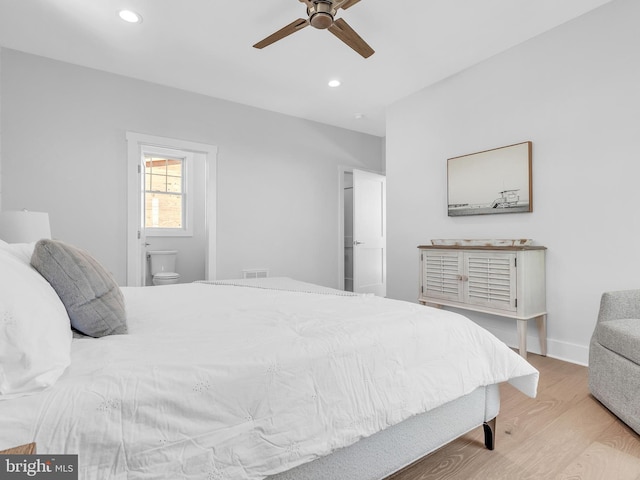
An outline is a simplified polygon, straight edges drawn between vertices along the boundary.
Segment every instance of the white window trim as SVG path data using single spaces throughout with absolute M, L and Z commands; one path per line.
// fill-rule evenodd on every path
M 164 228 L 146 227 L 145 232 L 147 236 L 174 237 L 188 237 L 193 235 L 194 206 L 191 197 L 194 187 L 194 154 L 189 151 L 177 149 L 172 149 L 149 145 L 141 144 L 141 160 L 143 172 L 145 167 L 144 163 L 145 156 L 149 155 L 164 156 L 171 158 L 175 158 L 184 159 L 183 182 L 184 189 L 183 194 L 183 216 L 184 226 L 181 228 Z M 145 202 L 141 203 L 144 207 Z

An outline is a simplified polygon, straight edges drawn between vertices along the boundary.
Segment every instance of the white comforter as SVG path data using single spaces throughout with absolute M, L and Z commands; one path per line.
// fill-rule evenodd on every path
M 72 348 L 72 364 L 55 386 L 42 394 L 0 402 L 0 443 L 7 446 L 36 441 L 40 453 L 78 453 L 81 479 L 258 479 L 296 466 L 470 392 L 479 386 L 510 380 L 528 396 L 535 396 L 538 372 L 489 333 L 460 315 L 414 304 L 369 296 L 339 296 L 220 285 L 190 284 L 124 290 L 128 313 L 129 335 L 75 339 Z

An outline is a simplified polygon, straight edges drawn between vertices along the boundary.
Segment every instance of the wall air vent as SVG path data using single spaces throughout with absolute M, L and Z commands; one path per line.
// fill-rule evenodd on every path
M 245 269 L 243 270 L 242 271 L 242 278 L 245 279 L 268 278 L 266 277 L 270 276 L 268 274 L 268 270 L 266 269 Z

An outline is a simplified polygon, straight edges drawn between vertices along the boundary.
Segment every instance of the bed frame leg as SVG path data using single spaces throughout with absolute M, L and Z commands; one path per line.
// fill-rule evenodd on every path
M 495 446 L 495 437 L 496 421 L 497 417 L 494 418 L 488 421 L 483 423 L 485 443 L 486 448 L 490 450 L 494 450 Z

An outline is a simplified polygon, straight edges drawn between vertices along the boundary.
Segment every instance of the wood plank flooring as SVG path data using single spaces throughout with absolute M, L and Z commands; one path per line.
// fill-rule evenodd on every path
M 484 439 L 481 427 L 447 445 L 389 478 L 393 480 L 629 480 L 640 480 L 640 437 L 590 395 L 587 382 L 587 368 L 547 357 L 529 354 L 527 360 L 541 372 L 537 399 L 530 399 L 508 384 L 501 385 L 501 409 L 497 421 L 495 450 L 489 451 L 484 446 Z

